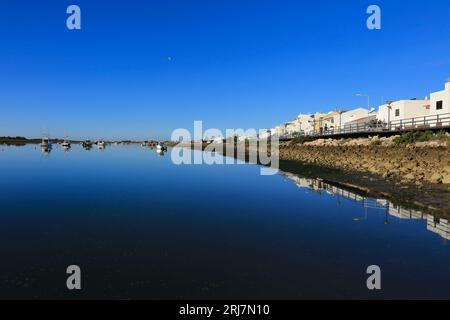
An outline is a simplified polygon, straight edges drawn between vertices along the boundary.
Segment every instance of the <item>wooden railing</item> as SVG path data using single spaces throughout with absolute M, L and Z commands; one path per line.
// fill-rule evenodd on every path
M 401 132 L 405 131 L 433 129 L 434 130 L 442 128 L 443 129 L 450 128 L 450 113 L 437 115 L 418 117 L 387 122 L 379 122 L 375 121 L 349 124 L 340 127 L 328 129 L 324 129 L 320 131 L 307 132 L 305 135 L 310 136 L 327 136 L 352 134 L 363 133 L 368 133 Z M 292 139 L 299 135 L 294 133 L 279 136 L 280 139 Z

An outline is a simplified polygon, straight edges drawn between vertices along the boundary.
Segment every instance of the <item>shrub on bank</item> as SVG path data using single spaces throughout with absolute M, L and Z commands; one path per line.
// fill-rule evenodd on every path
M 444 131 L 440 131 L 436 133 L 429 131 L 422 132 L 416 131 L 412 131 L 414 132 L 410 132 L 404 133 L 393 140 L 394 144 L 398 145 L 405 144 L 413 144 L 417 142 L 424 142 L 447 139 L 448 141 L 449 137 L 448 134 Z

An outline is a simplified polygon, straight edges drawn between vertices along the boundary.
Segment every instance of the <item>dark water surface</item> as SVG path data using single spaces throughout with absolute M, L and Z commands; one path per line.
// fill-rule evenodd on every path
M 88 152 L 75 145 L 68 153 L 57 146 L 46 156 L 34 145 L 19 147 L 0 146 L 0 298 L 269 298 L 450 298 L 450 246 L 446 243 L 450 236 L 447 220 L 400 208 L 384 200 L 366 199 L 345 190 L 287 173 L 262 177 L 258 165 L 173 165 L 169 153 L 161 157 L 150 149 L 137 146 L 110 146 L 101 152 L 95 147 Z M 66 267 L 73 264 L 79 265 L 82 271 L 82 291 L 69 291 L 66 287 Z M 379 264 L 382 274 L 382 291 L 369 291 L 366 286 L 366 267 Z

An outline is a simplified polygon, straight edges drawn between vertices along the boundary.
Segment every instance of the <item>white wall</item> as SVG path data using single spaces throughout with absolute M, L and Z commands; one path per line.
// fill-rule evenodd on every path
M 271 128 L 271 133 L 272 135 L 276 135 L 281 136 L 286 134 L 286 130 L 284 125 L 281 125 L 276 127 L 272 129 Z
M 409 119 L 418 117 L 427 116 L 430 114 L 430 110 L 425 107 L 431 103 L 427 100 L 399 100 L 401 101 L 396 101 L 391 104 L 392 108 L 390 112 L 390 121 L 395 121 Z M 385 104 L 381 106 L 380 105 L 377 116 L 377 119 L 386 123 L 388 122 L 389 116 L 389 111 L 388 106 L 389 105 Z M 396 116 L 396 110 L 399 110 L 399 114 L 400 115 Z
M 430 97 L 430 115 L 436 115 L 441 114 L 450 113 L 450 81 L 446 81 L 448 82 L 445 85 L 445 89 L 442 91 L 436 92 L 431 94 Z M 441 110 L 437 110 L 436 107 L 438 101 L 443 101 L 443 107 Z
M 302 115 L 302 114 L 297 117 L 297 119 L 300 124 L 300 128 L 303 132 L 308 133 L 309 133 L 314 130 L 313 125 L 314 121 L 314 117 L 313 116 L 309 114 L 307 115 Z
M 369 111 L 366 109 L 362 108 L 358 108 L 342 113 L 343 114 L 339 115 L 334 116 L 334 126 L 335 128 L 339 128 L 340 122 L 342 127 L 351 122 L 365 117 L 368 117 Z
M 286 124 L 286 133 L 289 134 L 297 133 L 301 131 L 301 124 L 299 120 L 297 119 L 291 122 L 287 123 Z

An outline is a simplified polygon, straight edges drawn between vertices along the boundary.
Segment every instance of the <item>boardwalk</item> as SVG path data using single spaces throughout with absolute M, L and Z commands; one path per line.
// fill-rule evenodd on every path
M 316 137 L 343 138 L 348 137 L 358 137 L 370 135 L 378 135 L 387 136 L 409 131 L 424 131 L 429 130 L 434 131 L 438 131 L 442 130 L 449 131 L 450 127 L 450 113 L 445 114 L 419 117 L 401 120 L 397 120 L 386 123 L 374 123 L 372 122 L 348 124 L 338 128 L 312 132 L 305 135 Z M 280 140 L 289 140 L 295 138 L 296 135 L 292 134 L 280 136 Z

